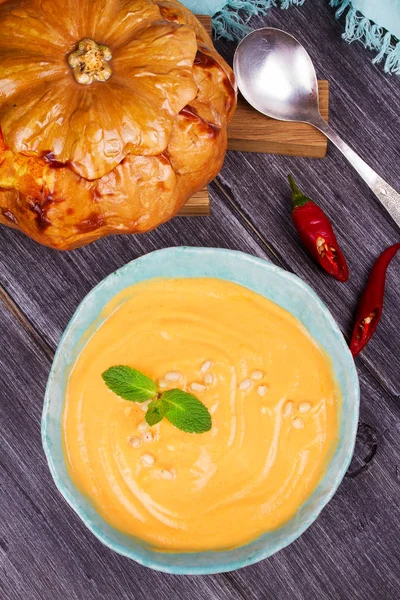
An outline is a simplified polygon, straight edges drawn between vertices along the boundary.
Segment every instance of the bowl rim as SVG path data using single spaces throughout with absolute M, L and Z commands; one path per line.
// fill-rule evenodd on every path
M 313 523 L 335 494 L 349 466 L 354 451 L 359 415 L 360 390 L 358 376 L 353 357 L 338 325 L 327 307 L 312 288 L 298 276 L 262 258 L 240 251 L 221 248 L 182 246 L 177 246 L 155 250 L 130 261 L 105 277 L 85 295 L 74 312 L 61 337 L 56 350 L 46 386 L 41 421 L 41 431 L 42 445 L 53 480 L 59 492 L 89 530 L 106 546 L 115 552 L 151 569 L 171 574 L 198 575 L 214 574 L 232 571 L 254 564 L 271 556 L 289 545 L 303 534 Z M 210 565 L 179 564 L 175 565 L 160 563 L 157 559 L 157 555 L 165 555 L 150 548 L 152 558 L 144 556 L 136 549 L 127 548 L 124 544 L 112 542 L 109 537 L 98 530 L 84 510 L 79 507 L 74 495 L 69 490 L 58 470 L 49 439 L 49 413 L 51 402 L 51 394 L 56 367 L 62 354 L 64 343 L 87 304 L 117 275 L 122 275 L 137 267 L 141 263 L 156 261 L 162 259 L 170 260 L 176 252 L 211 255 L 216 253 L 224 257 L 234 257 L 238 260 L 257 264 L 263 268 L 279 274 L 283 279 L 302 288 L 318 306 L 331 328 L 347 360 L 352 386 L 351 439 L 347 449 L 347 455 L 330 484 L 328 490 L 319 495 L 311 515 L 296 526 L 295 531 L 276 544 L 274 548 L 265 547 L 255 552 L 247 559 L 232 560 L 223 565 L 214 564 Z M 196 553 L 184 552 L 171 554 L 187 559 L 191 556 L 202 554 L 228 554 L 232 550 L 210 551 Z M 196 275 L 192 277 L 213 277 L 228 281 L 233 280 L 213 275 Z M 312 498 L 324 480 L 325 474 L 317 487 L 302 506 Z M 163 275 L 145 277 L 142 281 L 150 280 Z M 73 482 L 76 494 L 82 495 Z M 190 276 L 180 275 L 176 277 L 189 278 Z M 255 539 L 241 548 L 254 543 Z M 329 463 L 333 462 L 334 454 Z

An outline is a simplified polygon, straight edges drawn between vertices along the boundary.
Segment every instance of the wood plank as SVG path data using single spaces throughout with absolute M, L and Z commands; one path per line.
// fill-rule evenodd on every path
M 201 190 L 191 197 L 178 213 L 177 217 L 189 217 L 210 216 L 210 199 L 208 189 L 207 187 Z
M 274 120 L 258 112 L 253 108 L 239 94 L 237 110 L 228 128 L 228 149 L 244 152 L 252 152 L 321 158 L 325 157 L 327 149 L 327 139 L 323 134 L 313 127 L 304 123 L 294 123 Z M 329 81 L 318 81 L 321 114 L 326 121 L 328 120 L 329 104 Z
M 152 598 L 167 600 L 174 598 L 185 600 L 219 600 L 242 599 L 240 592 L 224 575 L 205 577 L 181 577 L 166 575 L 152 571 L 116 554 L 104 546 L 90 533 L 57 491 L 53 482 L 42 451 L 39 425 L 45 385 L 50 365 L 49 357 L 26 334 L 25 330 L 10 312 L 0 302 L 0 337 L 6 362 L 0 364 L 0 418 L 3 425 L 0 432 L 0 472 L 1 476 L 0 525 L 0 546 L 1 564 L 0 589 L 3 600 L 115 600 L 148 600 Z
M 212 36 L 212 20 L 210 16 L 206 15 L 196 15 L 198 19 L 203 26 L 206 30 L 209 35 Z
M 363 366 L 358 367 L 361 386 L 361 417 L 355 455 L 349 473 L 360 472 L 357 477 L 346 476 L 334 497 L 315 522 L 297 541 L 269 559 L 231 574 L 230 579 L 241 586 L 242 593 L 246 594 L 247 600 L 261 600 L 276 598 L 280 600 L 321 600 L 325 599 L 382 600 L 398 598 L 400 587 L 400 547 L 398 542 L 400 509 L 398 501 L 399 482 L 397 469 L 400 446 L 399 408 L 394 399 L 387 395 Z M 374 450 L 374 446 L 378 447 L 365 470 L 358 469 Z M 394 520 L 394 513 L 399 516 Z
M 111 238 L 84 249 L 62 255 L 34 244 L 16 232 L 0 229 L 1 279 L 48 344 L 54 346 L 77 303 L 89 289 L 105 275 L 131 258 L 166 245 L 218 245 L 274 257 L 274 261 L 302 275 L 323 298 L 348 332 L 355 301 L 378 250 L 399 240 L 399 231 L 343 159 L 331 148 L 323 161 L 230 153 L 220 181 L 226 194 L 222 197 L 212 183 L 213 219 L 176 219 L 146 236 Z M 12 316 L 0 314 L 2 348 L 0 416 L 2 420 L 0 468 L 2 480 L 0 506 L 1 597 L 11 600 L 82 600 L 108 600 L 145 597 L 166 600 L 191 597 L 195 600 L 218 597 L 224 591 L 202 588 L 204 582 L 220 585 L 218 578 L 176 578 L 147 571 L 95 544 L 53 488 L 40 446 L 39 421 L 44 385 L 50 363 L 23 331 L 19 343 L 12 332 Z M 260 564 L 228 575 L 221 584 L 228 598 L 311 600 L 342 598 L 377 600 L 398 598 L 399 553 L 398 472 L 400 421 L 399 408 L 377 383 L 376 378 L 395 394 L 399 394 L 399 282 L 398 261 L 394 261 L 389 272 L 385 311 L 377 336 L 357 364 L 362 386 L 362 422 L 353 472 L 374 454 L 369 467 L 354 478 L 347 478 L 313 527 L 294 544 Z M 309 50 L 319 73 L 328 77 L 334 90 L 330 118 L 339 131 L 391 184 L 400 188 L 397 99 L 400 92 L 400 79 L 384 75 L 382 68 L 369 63 L 370 54 L 358 43 L 347 45 L 341 38 L 343 24 L 334 20 L 328 3 L 306 3 L 299 9 L 268 11 L 268 19 L 252 19 L 252 27 L 271 25 L 292 32 Z M 348 285 L 341 285 L 317 271 L 298 244 L 288 212 L 289 195 L 286 180 L 287 171 L 292 171 L 331 216 L 350 263 L 352 277 Z M 218 41 L 217 47 L 228 60 L 232 55 L 234 44 Z
M 382 249 L 400 240 L 400 232 L 374 195 L 336 149 L 331 145 L 326 158 L 320 161 L 312 161 L 297 157 L 283 157 L 229 152 L 219 179 L 238 210 L 246 216 L 269 243 L 286 268 L 295 272 L 313 287 L 330 308 L 345 333 L 350 336 L 357 301 L 365 284 L 371 266 Z M 333 84 L 335 91 L 330 110 L 331 123 L 366 161 L 396 189 L 400 190 L 399 130 L 398 101 L 400 94 L 400 78 L 388 76 L 370 62 L 361 45 L 346 45 L 341 38 L 341 26 L 331 18 L 330 9 L 322 3 L 315 10 L 306 2 L 300 10 L 268 11 L 268 25 L 280 28 L 284 20 L 286 30 L 293 33 L 310 52 L 318 72 L 322 71 Z M 286 175 L 291 172 L 309 196 L 315 199 L 330 217 L 350 266 L 350 281 L 345 285 L 338 283 L 318 269 L 300 245 L 290 215 L 290 192 Z M 391 393 L 400 396 L 400 297 L 398 293 L 400 285 L 400 261 L 398 256 L 393 262 L 388 273 L 384 313 L 375 336 L 357 362 L 365 361 L 369 368 Z M 232 44 L 219 40 L 217 44 L 218 50 L 226 57 L 234 50 Z M 266 21 L 261 18 L 252 20 L 252 27 L 261 27 Z M 310 23 L 316 23 L 316 36 L 309 36 Z
M 132 259 L 147 252 L 168 246 L 185 245 L 224 247 L 246 251 L 259 256 L 265 256 L 266 249 L 259 246 L 261 242 L 253 237 L 230 212 L 221 199 L 221 194 L 213 183 L 210 187 L 213 195 L 213 219 L 174 219 L 148 234 L 116 236 L 100 240 L 90 245 L 71 252 L 64 253 L 51 250 L 32 241 L 21 233 L 4 227 L 0 227 L 0 242 L 2 266 L 2 280 L 4 287 L 18 306 L 22 307 L 29 321 L 34 324 L 46 342 L 54 349 L 60 338 L 62 332 L 83 296 L 105 276 Z
M 271 245 L 284 266 L 298 275 L 312 287 L 329 307 L 346 335 L 350 336 L 357 303 L 373 263 L 383 249 L 399 240 L 399 231 L 367 188 L 336 151 L 332 151 L 325 160 L 306 165 L 304 160 L 284 158 L 274 162 L 262 155 L 240 155 L 236 153 L 229 153 L 218 179 L 225 191 L 227 200 L 233 209 L 245 214 Z M 307 195 L 315 200 L 331 218 L 340 244 L 349 264 L 350 278 L 346 285 L 338 282 L 321 270 L 311 259 L 300 242 L 292 221 L 290 211 L 291 196 L 286 175 L 291 172 Z M 398 292 L 400 281 L 400 260 L 394 260 L 388 273 L 385 301 L 385 309 L 375 336 L 357 361 L 367 361 L 369 367 L 392 393 L 400 395 L 399 365 L 400 361 L 400 300 Z M 368 206 L 368 212 L 362 209 L 363 204 Z
M 28 337 L 32 338 L 35 343 L 39 346 L 45 355 L 51 360 L 53 359 L 54 352 L 43 339 L 32 323 L 28 320 L 21 309 L 13 300 L 2 286 L 0 284 L 0 301 L 6 310 L 13 315 L 25 331 Z
M 203 577 L 175 577 L 151 571 L 108 550 L 88 531 L 56 490 L 45 461 L 38 426 L 50 360 L 11 313 L 0 304 L 0 336 L 7 361 L 0 365 L 0 416 L 3 426 L 0 432 L 0 470 L 2 483 L 0 509 L 0 547 L 2 566 L 0 585 L 5 600 L 65 600 L 127 600 L 133 599 L 228 600 L 277 598 L 281 600 L 335 598 L 369 599 L 395 598 L 400 584 L 397 566 L 399 561 L 400 510 L 397 502 L 398 488 L 396 464 L 400 449 L 399 409 L 365 370 L 361 368 L 362 420 L 352 472 L 371 454 L 371 449 L 377 444 L 377 451 L 366 469 L 358 476 L 345 479 L 334 498 L 313 526 L 295 543 L 269 560 L 232 574 Z

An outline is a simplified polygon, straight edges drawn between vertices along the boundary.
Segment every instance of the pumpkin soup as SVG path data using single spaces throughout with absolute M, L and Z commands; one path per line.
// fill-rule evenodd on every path
M 338 442 L 341 399 L 329 358 L 293 315 L 262 296 L 236 284 L 218 279 L 156 279 L 135 285 L 118 294 L 103 311 L 101 324 L 88 338 L 71 371 L 67 388 L 63 420 L 63 438 L 66 460 L 72 480 L 106 521 L 119 531 L 140 539 L 161 551 L 196 551 L 233 548 L 250 542 L 265 532 L 278 528 L 291 518 L 316 488 L 326 469 Z M 212 419 L 212 428 L 204 433 L 186 433 L 165 419 L 150 428 L 145 419 L 148 403 L 129 402 L 117 396 L 104 383 L 102 374 L 113 365 L 129 365 L 156 381 L 160 393 L 173 388 L 191 392 L 207 407 Z

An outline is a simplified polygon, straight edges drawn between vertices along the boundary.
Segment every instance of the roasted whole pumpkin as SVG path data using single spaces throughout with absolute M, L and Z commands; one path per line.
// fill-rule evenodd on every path
M 227 126 L 236 106 L 236 90 L 232 71 L 215 49 L 208 34 L 191 12 L 175 0 L 0 0 L 0 222 L 21 230 L 40 243 L 59 249 L 72 249 L 109 234 L 148 231 L 174 216 L 190 196 L 207 184 L 221 169 L 227 145 Z

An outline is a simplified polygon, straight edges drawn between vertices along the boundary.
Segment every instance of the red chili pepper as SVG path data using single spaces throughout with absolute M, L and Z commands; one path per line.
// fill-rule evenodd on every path
M 292 217 L 301 240 L 313 258 L 330 274 L 337 279 L 344 282 L 348 280 L 349 272 L 347 264 L 344 256 L 340 249 L 329 219 L 320 207 L 302 193 L 296 184 L 291 174 L 288 178 L 292 191 Z
M 392 259 L 400 248 L 400 242 L 384 250 L 375 263 L 371 271 L 365 288 L 358 305 L 350 346 L 353 356 L 357 356 L 369 341 L 375 331 L 381 316 L 383 307 L 386 272 Z

